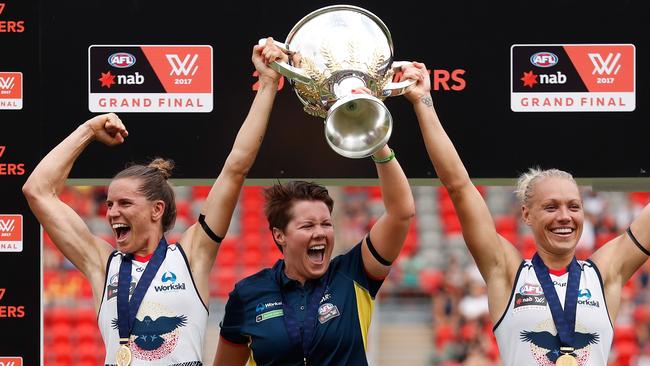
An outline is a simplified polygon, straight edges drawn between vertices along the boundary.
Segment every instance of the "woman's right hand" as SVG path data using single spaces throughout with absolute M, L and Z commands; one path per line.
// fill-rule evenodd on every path
M 277 84 L 278 80 L 283 76 L 270 67 L 269 64 L 275 61 L 279 61 L 288 62 L 288 56 L 277 46 L 273 42 L 273 38 L 268 37 L 265 46 L 255 45 L 253 49 L 252 60 L 255 67 L 259 75 L 260 82 L 270 81 L 273 84 Z
M 421 99 L 422 97 L 430 95 L 431 85 L 430 78 L 425 64 L 417 62 L 415 62 L 402 66 L 402 75 L 401 80 L 411 79 L 417 82 L 409 87 L 404 95 L 411 103 L 415 103 Z
M 113 113 L 109 113 L 95 116 L 84 123 L 92 130 L 95 139 L 109 146 L 117 145 L 123 143 L 128 135 L 128 132 L 119 117 Z

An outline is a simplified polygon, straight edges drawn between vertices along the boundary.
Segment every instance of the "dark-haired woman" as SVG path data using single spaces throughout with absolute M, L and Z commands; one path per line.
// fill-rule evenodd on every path
M 134 165 L 118 173 L 109 185 L 107 199 L 107 218 L 116 238 L 116 251 L 109 243 L 92 234 L 80 216 L 57 197 L 75 161 L 88 144 L 95 140 L 110 146 L 122 144 L 129 133 L 118 116 L 111 113 L 97 116 L 85 122 L 57 146 L 40 162 L 22 189 L 34 213 L 61 252 L 87 277 L 91 285 L 100 328 L 106 348 L 105 365 L 201 365 L 205 329 L 207 324 L 209 292 L 208 280 L 221 240 L 226 233 L 245 178 L 256 157 L 268 122 L 280 75 L 268 67 L 268 63 L 287 57 L 269 41 L 267 45 L 253 47 L 252 60 L 259 74 L 259 89 L 247 117 L 242 125 L 229 155 L 207 198 L 197 222 L 183 233 L 178 244 L 167 243 L 164 234 L 173 227 L 176 215 L 174 193 L 168 181 L 173 163 L 159 158 L 146 165 Z
M 385 146 L 373 156 L 380 181 L 385 212 L 372 227 L 367 235 L 349 251 L 332 259 L 334 244 L 334 229 L 332 217 L 333 201 L 325 187 L 310 182 L 296 181 L 275 185 L 265 191 L 266 201 L 265 212 L 272 235 L 283 256 L 275 265 L 238 282 L 230 294 L 221 328 L 221 334 L 215 359 L 215 366 L 242 366 L 248 361 L 254 365 L 367 365 L 367 339 L 375 297 L 404 243 L 415 209 L 413 197 L 407 179 L 392 150 Z

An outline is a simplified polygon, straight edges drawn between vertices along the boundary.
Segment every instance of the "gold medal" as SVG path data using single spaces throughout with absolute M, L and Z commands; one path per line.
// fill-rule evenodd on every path
M 123 343 L 119 348 L 116 354 L 116 361 L 118 366 L 129 366 L 131 363 L 131 358 L 132 358 L 130 349 L 125 345 Z
M 556 366 L 579 366 L 579 364 L 575 357 L 569 354 L 562 354 L 556 361 Z

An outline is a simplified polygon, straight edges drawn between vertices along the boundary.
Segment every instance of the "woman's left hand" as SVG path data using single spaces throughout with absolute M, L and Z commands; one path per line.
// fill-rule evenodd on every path
M 413 63 L 402 66 L 402 70 L 403 74 L 401 79 L 404 80 L 408 79 L 411 80 L 416 80 L 416 83 L 409 87 L 404 95 L 411 103 L 415 103 L 421 99 L 422 97 L 430 94 L 431 86 L 430 77 L 425 64 L 417 62 L 413 62 Z

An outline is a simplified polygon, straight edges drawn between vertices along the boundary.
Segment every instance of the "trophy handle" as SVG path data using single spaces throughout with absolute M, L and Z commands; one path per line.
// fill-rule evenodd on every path
M 292 66 L 285 62 L 273 61 L 269 66 L 274 70 L 288 78 L 292 80 L 306 84 L 310 84 L 314 81 L 307 75 L 305 71 L 299 68 Z M 290 55 L 293 53 L 288 49 L 286 44 L 273 40 L 274 44 L 278 47 L 284 52 Z M 258 41 L 258 45 L 263 46 L 266 44 L 266 38 L 263 38 Z
M 416 80 L 404 80 L 404 81 L 388 83 L 382 92 L 382 96 L 385 97 L 397 96 L 401 95 L 405 93 L 407 88 L 416 83 Z M 391 64 L 391 69 L 394 73 L 400 71 L 402 66 L 406 65 L 411 64 L 411 62 L 405 61 L 396 61 Z

